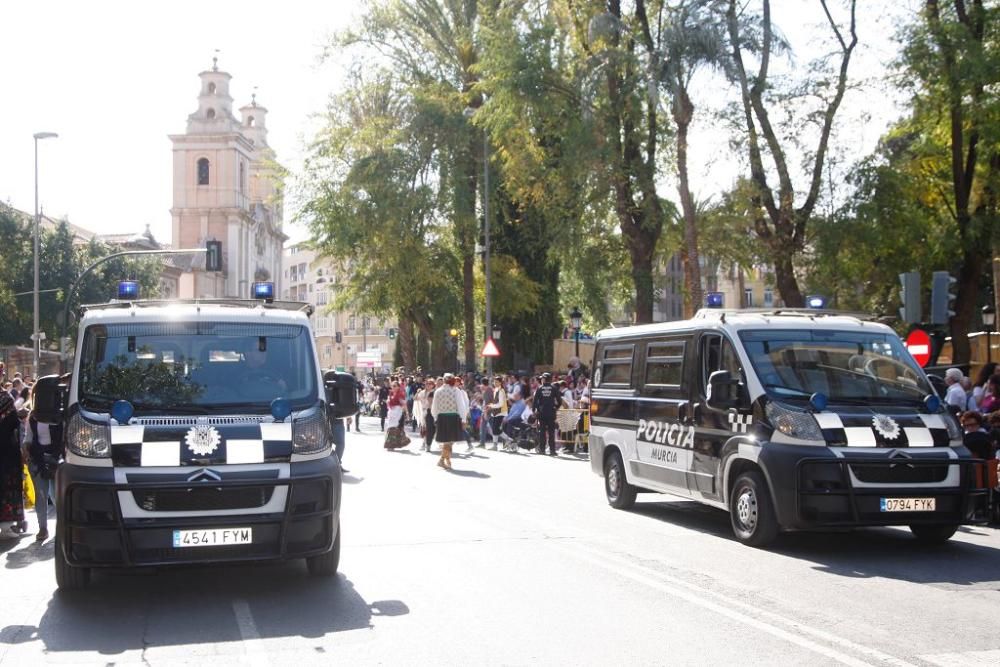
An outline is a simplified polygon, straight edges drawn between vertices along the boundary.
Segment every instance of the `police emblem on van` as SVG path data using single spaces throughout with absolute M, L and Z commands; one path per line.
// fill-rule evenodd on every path
M 185 441 L 190 451 L 196 455 L 205 456 L 212 454 L 218 447 L 221 441 L 221 437 L 218 431 L 214 426 L 208 425 L 195 425 L 189 430 L 185 436 Z

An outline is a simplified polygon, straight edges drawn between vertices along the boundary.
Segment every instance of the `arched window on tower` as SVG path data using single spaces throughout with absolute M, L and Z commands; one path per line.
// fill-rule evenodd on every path
M 197 162 L 197 185 L 209 185 L 210 164 L 208 158 L 200 158 Z
M 251 115 L 252 116 L 248 116 L 247 121 L 247 126 L 250 127 L 254 127 L 255 125 L 255 117 Z
M 209 83 L 208 88 L 208 93 L 211 94 L 215 94 L 216 92 L 216 84 L 214 83 Z
M 207 111 L 206 115 L 208 119 L 213 119 L 216 117 L 216 113 L 214 109 L 210 107 Z

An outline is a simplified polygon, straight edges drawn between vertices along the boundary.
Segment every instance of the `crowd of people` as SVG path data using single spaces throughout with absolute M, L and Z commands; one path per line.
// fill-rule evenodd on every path
M 417 373 L 406 375 L 401 373 L 379 380 L 368 378 L 358 387 L 362 413 L 379 418 L 381 431 L 385 433 L 384 449 L 393 450 L 408 446 L 414 441 L 406 432 L 419 437 L 418 446 L 429 452 L 435 442 L 440 444 L 439 466 L 450 471 L 453 446 L 464 441 L 469 452 L 477 445 L 484 449 L 514 452 L 530 443 L 538 454 L 557 456 L 557 432 L 567 430 L 558 428 L 556 418 L 560 410 L 574 410 L 581 422 L 590 402 L 589 373 L 579 359 L 574 357 L 563 375 L 556 377 L 549 373 L 538 375 L 503 373 L 490 378 L 469 373 L 462 375 L 448 373 L 435 377 Z M 564 443 L 561 453 L 574 454 L 573 444 Z M 360 423 L 357 417 L 353 421 L 356 429 Z M 352 420 L 346 420 L 348 431 Z M 571 428 L 575 432 L 582 423 Z
M 38 531 L 35 536 L 36 541 L 43 542 L 49 538 L 48 521 L 50 508 L 55 509 L 55 472 L 62 455 L 61 427 L 38 422 L 32 413 L 33 381 L 16 372 L 8 379 L 4 365 L 0 363 L 0 451 L 0 538 L 19 538 L 27 535 L 28 527 L 25 511 L 25 469 L 28 472 L 38 524 Z

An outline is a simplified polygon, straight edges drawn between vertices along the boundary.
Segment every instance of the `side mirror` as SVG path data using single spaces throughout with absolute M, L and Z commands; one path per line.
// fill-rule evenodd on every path
M 51 424 L 62 423 L 67 385 L 61 384 L 59 375 L 50 375 L 39 378 L 33 388 L 33 413 L 36 420 L 42 423 Z
M 943 398 L 947 393 L 947 385 L 943 377 L 935 374 L 928 373 L 927 378 L 931 385 L 934 389 L 938 396 Z
M 358 412 L 357 389 L 357 380 L 352 374 L 338 371 L 326 371 L 323 377 L 328 414 L 333 419 L 352 417 Z
M 743 402 L 740 382 L 737 378 L 733 378 L 730 372 L 725 370 L 720 370 L 712 373 L 709 377 L 707 403 L 708 407 L 717 410 L 726 410 L 740 407 Z

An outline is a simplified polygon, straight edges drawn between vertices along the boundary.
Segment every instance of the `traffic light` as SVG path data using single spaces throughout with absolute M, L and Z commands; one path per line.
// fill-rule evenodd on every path
M 396 331 L 398 331 L 394 328 L 390 328 L 388 331 L 388 338 L 393 341 L 396 337 Z
M 445 345 L 447 350 L 452 352 L 457 350 L 458 344 L 458 329 L 450 329 L 445 335 Z
M 205 270 L 208 272 L 217 272 L 222 271 L 222 245 L 221 241 L 213 240 L 208 240 L 206 243 L 206 251 Z
M 920 323 L 922 316 L 921 308 L 920 281 L 920 273 L 915 271 L 899 274 L 901 286 L 900 295 L 902 306 L 899 310 L 900 316 L 902 320 L 908 323 Z
M 951 317 L 955 315 L 952 305 L 957 296 L 953 291 L 957 280 L 946 271 L 935 271 L 932 275 L 931 314 L 931 324 L 947 324 Z

